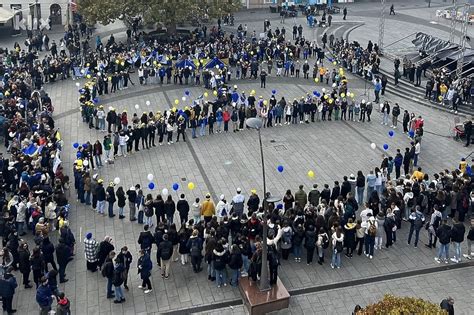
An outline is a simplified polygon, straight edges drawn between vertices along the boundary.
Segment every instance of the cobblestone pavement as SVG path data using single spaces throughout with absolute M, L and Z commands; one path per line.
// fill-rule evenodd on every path
M 424 275 L 379 282 L 375 282 L 368 284 L 307 294 L 292 296 L 290 300 L 290 308 L 286 310 L 273 313 L 276 314 L 351 314 L 357 304 L 363 307 L 369 304 L 374 303 L 381 299 L 386 294 L 390 294 L 398 296 L 419 297 L 437 304 L 447 297 L 452 295 L 455 299 L 455 313 L 462 315 L 472 314 L 472 298 L 474 291 L 472 284 L 474 280 L 474 267 L 469 267 L 463 269 L 440 272 Z M 247 314 L 246 309 L 241 305 L 219 309 L 214 311 L 197 313 L 196 314 L 218 315 Z
M 383 143 L 390 145 L 387 154 L 394 154 L 396 148 L 403 148 L 409 144 L 408 138 L 397 128 L 395 137 L 388 138 L 389 128 L 380 124 L 380 118 L 375 110 L 372 123 L 343 122 L 339 121 L 276 127 L 262 131 L 267 170 L 268 190 L 275 195 L 282 195 L 288 187 L 296 191 L 299 184 L 304 184 L 307 192 L 314 183 L 332 185 L 333 181 L 360 170 L 365 172 L 380 164 Z M 160 278 L 156 265 L 153 271 L 153 294 L 146 295 L 138 288 L 139 280 L 134 269 L 130 274 L 131 290 L 126 293 L 127 303 L 117 305 L 106 299 L 106 283 L 100 274 L 87 272 L 81 240 L 87 232 L 92 232 L 98 241 L 106 235 L 112 236 L 116 248 L 127 245 L 135 257 L 138 249 L 136 241 L 143 226 L 123 220 L 105 218 L 77 203 L 71 192 L 71 225 L 78 241 L 75 259 L 67 268 L 69 282 L 59 286 L 71 300 L 73 314 L 153 314 L 182 309 L 184 314 L 196 307 L 241 299 L 238 290 L 228 287 L 220 289 L 208 282 L 204 273 L 196 274 L 190 272 L 191 267 L 173 263 L 171 279 L 165 282 Z M 242 187 L 246 197 L 253 188 L 261 195 L 261 171 L 256 133 L 249 130 L 237 133 L 219 134 L 141 151 L 126 158 L 118 158 L 114 164 L 96 171 L 107 182 L 118 176 L 124 189 L 138 183 L 145 187 L 147 173 L 154 173 L 157 188 L 150 193 L 156 194 L 165 187 L 171 190 L 172 183 L 180 183 L 180 190 L 172 196 L 177 199 L 177 193 L 186 193 L 188 201 L 212 191 L 214 197 L 224 193 L 229 199 L 238 187 Z M 343 269 L 333 270 L 328 267 L 284 262 L 280 274 L 283 283 L 290 290 L 309 288 L 316 285 L 333 284 L 374 276 L 400 273 L 409 270 L 421 270 L 437 266 L 433 259 L 435 253 L 421 246 L 418 250 L 406 245 L 406 226 L 400 232 L 400 241 L 393 249 L 378 251 L 372 261 L 359 256 L 350 260 L 343 258 Z M 450 138 L 453 115 L 417 105 L 397 97 L 389 96 L 389 100 L 400 103 L 402 107 L 421 115 L 425 118 L 426 133 L 423 139 L 420 166 L 430 174 L 445 168 L 455 168 L 461 158 L 471 152 Z M 455 296 L 460 309 L 467 310 L 467 297 L 472 296 L 472 266 L 457 271 L 438 273 L 426 276 L 376 283 L 375 288 L 366 284 L 367 291 L 375 294 L 373 298 L 380 296 L 389 288 L 395 293 L 430 297 L 437 301 L 449 293 Z M 77 88 L 71 80 L 54 83 L 45 87 L 55 103 L 57 125 L 66 143 L 62 158 L 65 169 L 71 170 L 74 154 L 72 142 L 82 143 L 102 138 L 104 134 L 88 128 L 82 121 L 77 108 Z M 135 104 L 141 107 L 138 112 L 164 110 L 176 99 L 181 100 L 186 87 L 150 85 L 133 87 L 112 95 L 99 97 L 102 104 L 133 113 Z M 302 79 L 269 77 L 266 89 L 260 89 L 258 82 L 249 80 L 232 82 L 241 90 L 249 91 L 255 89 L 258 95 L 269 98 L 272 89 L 277 90 L 277 98 L 283 96 L 289 100 L 328 86 Z M 306 313 L 308 309 L 318 310 L 320 304 L 327 313 L 339 313 L 339 304 L 333 305 L 333 298 L 339 295 L 335 290 L 322 293 L 300 296 L 292 300 L 290 312 Z M 31 314 L 38 311 L 33 291 L 20 288 L 13 301 L 20 314 Z M 343 311 L 352 310 L 355 303 L 365 304 L 373 299 L 358 288 L 342 289 L 340 294 L 348 298 Z M 364 98 L 364 83 L 350 77 L 350 89 L 359 99 Z M 187 87 L 192 98 L 200 95 L 205 91 L 199 87 Z M 191 180 L 197 188 L 190 192 L 186 187 Z M 280 163 L 286 168 L 282 174 L 275 170 Z M 305 175 L 312 169 L 316 175 L 313 180 Z M 435 281 L 439 275 L 450 287 Z M 378 145 L 376 151 L 369 148 L 372 141 Z M 405 283 L 418 285 L 409 289 Z M 152 103 L 148 108 L 144 103 L 148 100 Z M 420 283 L 432 284 L 429 289 Z M 426 241 L 427 235 L 422 235 L 421 240 Z M 463 307 L 463 295 L 466 302 Z

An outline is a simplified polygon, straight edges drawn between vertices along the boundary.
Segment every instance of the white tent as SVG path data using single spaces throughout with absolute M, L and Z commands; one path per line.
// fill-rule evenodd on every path
M 5 23 L 9 21 L 15 14 L 13 11 L 6 9 L 2 7 L 0 7 L 0 23 Z

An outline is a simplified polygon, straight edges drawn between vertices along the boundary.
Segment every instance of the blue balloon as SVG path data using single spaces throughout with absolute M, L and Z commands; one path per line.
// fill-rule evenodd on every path
M 76 156 L 79 160 L 82 156 L 82 153 L 80 152 L 79 151 L 76 155 Z
M 415 133 L 414 131 L 409 131 L 409 135 L 412 139 L 414 137 Z
M 239 99 L 239 94 L 237 92 L 233 92 L 231 96 L 233 102 L 237 102 Z
M 174 183 L 172 187 L 174 191 L 177 191 L 179 188 L 179 184 L 178 183 Z
M 394 136 L 394 131 L 390 130 L 388 133 L 389 136 L 392 137 Z
M 190 94 L 189 90 L 185 90 L 185 95 L 187 96 L 191 95 Z
M 99 98 L 97 97 L 96 96 L 93 100 L 94 103 L 98 103 L 99 102 Z
M 152 182 L 151 181 L 148 185 L 148 187 L 151 191 L 152 190 L 155 188 L 155 184 Z
M 85 149 L 89 146 L 87 145 L 89 144 L 85 143 L 81 146 Z
M 277 168 L 278 172 L 282 173 L 284 171 L 284 167 L 281 165 L 280 164 Z
M 317 96 L 318 92 L 315 90 L 314 92 L 313 90 L 313 95 Z
M 389 146 L 388 144 L 384 144 L 383 147 L 384 150 L 388 150 Z
M 73 147 L 77 149 L 79 146 L 79 142 L 78 144 L 77 142 L 73 144 Z
M 276 208 L 280 210 L 283 209 L 283 204 L 278 204 Z
M 184 113 L 182 109 L 181 108 L 178 112 L 178 115 L 182 115 Z
M 276 94 L 277 92 L 274 88 L 272 91 L 272 94 Z

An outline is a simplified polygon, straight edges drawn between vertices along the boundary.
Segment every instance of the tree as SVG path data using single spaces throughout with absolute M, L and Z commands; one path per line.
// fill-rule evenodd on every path
M 174 30 L 178 24 L 183 24 L 196 21 L 201 21 L 206 18 L 217 18 L 236 11 L 240 6 L 240 0 L 99 0 L 80 0 L 78 4 L 79 11 L 89 23 L 94 24 L 98 22 L 105 25 L 113 22 L 118 19 L 123 21 L 129 25 L 134 17 L 141 17 L 145 24 L 152 24 L 159 23 L 161 26 L 170 30 Z
M 398 297 L 391 295 L 385 295 L 383 299 L 376 303 L 369 305 L 365 308 L 357 312 L 356 315 L 388 314 L 446 314 L 446 312 L 444 311 L 437 305 L 428 301 L 419 298 L 403 297 Z

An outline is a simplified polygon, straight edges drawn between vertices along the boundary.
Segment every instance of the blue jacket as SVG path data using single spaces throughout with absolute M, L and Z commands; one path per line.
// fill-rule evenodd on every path
M 140 270 L 140 275 L 142 279 L 150 277 L 152 268 L 152 262 L 150 258 L 149 254 L 145 253 L 143 257 L 140 257 L 138 262 L 141 267 L 139 270 Z
M 52 303 L 52 291 L 49 285 L 40 285 L 37 290 L 36 295 L 36 300 L 40 307 L 50 306 Z
M 1 278 L 0 279 L 0 296 L 5 297 L 12 297 L 14 294 L 16 286 L 17 288 L 17 283 L 16 279 L 13 275 L 9 274 L 5 274 L 5 279 Z

